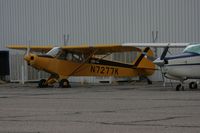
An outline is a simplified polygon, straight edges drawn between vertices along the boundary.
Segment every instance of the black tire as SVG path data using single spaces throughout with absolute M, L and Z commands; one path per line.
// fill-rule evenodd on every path
M 180 90 L 184 91 L 184 89 L 185 89 L 183 85 L 179 84 L 176 86 L 176 91 L 180 91 Z
M 68 80 L 66 79 L 62 79 L 59 83 L 59 87 L 62 88 L 71 88 L 71 85 L 70 85 Z
M 192 89 L 197 89 L 197 87 L 198 87 L 196 82 L 190 82 L 189 84 L 189 88 Z
M 44 88 L 48 86 L 46 85 L 45 84 L 46 80 L 45 79 L 41 79 L 38 84 L 39 89 L 40 88 Z
M 152 83 L 152 81 L 151 80 L 147 78 L 147 82 L 150 86 Z
M 181 87 L 181 84 L 178 84 L 176 87 L 176 91 L 180 91 Z
M 182 84 L 178 84 L 176 87 L 176 91 L 180 91 L 180 90 L 184 91 L 184 86 Z
M 182 91 L 186 90 L 185 89 L 184 86 L 181 86 Z

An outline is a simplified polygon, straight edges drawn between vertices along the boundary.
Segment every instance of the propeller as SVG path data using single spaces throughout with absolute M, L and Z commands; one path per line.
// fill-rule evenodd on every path
M 162 75 L 163 85 L 165 88 L 166 84 L 165 79 L 165 75 L 163 69 L 164 66 L 166 62 L 165 58 L 168 52 L 169 48 L 169 43 L 168 46 L 165 47 L 160 57 L 160 58 L 157 59 L 153 62 L 160 67 L 161 75 Z
M 27 45 L 27 50 L 26 55 L 29 55 L 30 53 L 30 44 Z
M 63 37 L 64 42 L 64 46 L 67 46 L 68 44 L 70 35 L 68 34 L 67 33 L 67 37 L 65 33 Z
M 27 49 L 25 55 L 24 53 L 24 58 L 27 62 L 28 66 L 29 65 L 30 53 L 30 44 L 27 44 Z
M 26 50 L 24 54 L 23 55 L 24 57 L 30 55 L 30 45 L 28 43 L 26 46 Z
M 163 60 L 167 54 L 169 47 L 170 46 L 166 46 L 162 54 L 161 55 L 160 60 Z
M 154 63 L 155 64 L 159 66 L 159 67 L 163 67 L 167 62 L 165 58 L 167 54 L 169 51 L 168 52 L 169 47 L 169 43 L 168 46 L 165 47 L 159 59 L 158 57 L 157 59 L 153 61 Z

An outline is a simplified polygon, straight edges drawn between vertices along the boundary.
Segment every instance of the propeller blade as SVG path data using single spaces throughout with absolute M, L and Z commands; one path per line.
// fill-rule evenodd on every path
M 167 54 L 169 47 L 168 45 L 167 48 L 166 46 L 160 58 L 160 60 L 163 60 Z
M 29 55 L 30 53 L 30 45 L 28 43 L 27 48 L 26 55 Z
M 164 66 L 165 62 L 166 61 L 159 59 L 161 58 L 157 58 L 157 59 L 153 61 L 153 63 L 160 67 Z
M 26 47 L 27 45 L 26 50 L 23 55 L 25 56 L 30 54 L 30 45 L 27 44 Z

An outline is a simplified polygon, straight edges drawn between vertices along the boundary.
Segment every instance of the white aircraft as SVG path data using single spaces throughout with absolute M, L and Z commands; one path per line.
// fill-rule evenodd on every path
M 177 91 L 182 90 L 184 90 L 184 81 L 188 79 L 200 79 L 200 43 L 171 43 L 173 44 L 160 43 L 150 44 L 152 43 L 147 43 L 145 44 L 139 44 L 136 46 L 144 46 L 161 47 L 165 47 L 165 48 L 161 56 L 155 60 L 154 59 L 154 63 L 160 67 L 161 69 L 162 74 L 167 78 L 180 81 L 180 84 L 177 85 L 176 88 Z M 172 47 L 184 47 L 182 46 L 186 46 L 186 47 L 181 54 L 179 54 L 171 56 L 166 56 L 169 48 Z M 193 82 L 193 81 L 189 83 L 189 88 L 192 89 L 197 89 L 197 82 Z M 130 43 L 126 45 L 133 45 Z

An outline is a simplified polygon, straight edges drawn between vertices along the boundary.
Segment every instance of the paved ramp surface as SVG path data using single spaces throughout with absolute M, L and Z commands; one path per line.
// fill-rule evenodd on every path
M 91 85 L 86 85 L 72 84 L 73 88 L 66 89 L 54 88 L 37 88 L 35 84 L 27 84 L 23 85 L 17 84 L 6 84 L 0 85 L 0 133 L 159 133 L 163 132 L 170 133 L 195 133 L 200 132 L 200 90 L 191 91 L 189 90 L 177 92 L 169 86 L 165 88 L 162 87 L 162 83 L 155 83 L 152 85 L 148 85 L 145 83 L 135 83 L 133 84 L 126 83 L 118 85 L 109 85 L 105 84 Z

